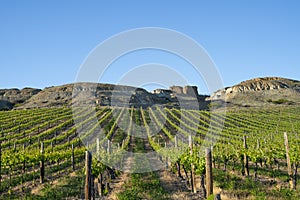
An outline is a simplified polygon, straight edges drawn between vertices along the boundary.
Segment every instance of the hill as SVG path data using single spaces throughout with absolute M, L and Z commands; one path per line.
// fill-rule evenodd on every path
M 263 106 L 283 104 L 300 104 L 300 81 L 289 79 L 277 77 L 266 77 L 264 78 L 257 78 L 245 81 L 233 86 L 224 88 L 215 92 L 207 99 L 213 101 L 221 101 L 226 102 L 228 106 Z
M 33 88 L 25 88 L 21 90 L 17 89 L 0 89 L 0 110 L 21 109 L 49 107 L 68 106 L 79 103 L 84 104 L 93 104 L 101 106 L 118 106 L 141 107 L 145 108 L 158 104 L 164 107 L 174 108 L 201 109 L 207 109 L 214 106 L 218 107 L 225 104 L 230 107 L 258 107 L 265 106 L 288 105 L 300 104 L 300 81 L 285 78 L 275 77 L 267 77 L 263 78 L 257 78 L 245 81 L 233 86 L 224 88 L 214 92 L 211 96 L 199 95 L 197 86 L 172 86 L 168 89 L 159 89 L 149 92 L 144 89 L 130 86 L 108 84 L 96 83 L 84 83 L 68 84 L 57 86 L 48 87 L 42 90 Z
M 68 106 L 79 103 L 82 104 L 95 104 L 101 106 L 111 106 L 148 107 L 157 104 L 167 107 L 177 107 L 195 109 L 197 104 L 202 109 L 208 108 L 209 102 L 204 99 L 208 97 L 200 94 L 199 96 L 197 87 L 193 86 L 187 86 L 183 87 L 179 86 L 173 86 L 169 89 L 157 89 L 152 92 L 149 92 L 144 89 L 135 87 L 120 85 L 93 83 L 78 83 L 74 84 L 67 84 L 59 86 L 48 87 L 42 90 L 25 88 L 21 90 L 15 89 L 5 89 L 0 95 L 0 110 L 8 110 L 13 108 L 22 109 L 47 107 Z

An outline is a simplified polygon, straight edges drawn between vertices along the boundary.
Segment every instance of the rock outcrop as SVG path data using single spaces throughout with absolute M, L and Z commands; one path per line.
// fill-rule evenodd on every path
M 179 86 L 171 86 L 170 89 L 171 91 L 177 94 L 183 94 L 183 87 Z
M 24 88 L 21 90 L 14 88 L 12 89 L 0 89 L 0 110 L 7 109 L 12 109 L 12 107 L 20 105 L 24 103 L 33 96 L 37 94 L 41 91 L 40 89 L 30 88 Z
M 191 96 L 197 96 L 198 94 L 198 88 L 195 86 L 185 86 L 183 89 L 183 94 L 185 94 Z
M 46 88 L 37 94 L 33 96 L 21 106 L 17 108 L 23 109 L 26 108 L 49 107 L 67 105 L 65 106 L 78 105 L 83 105 L 92 104 L 102 106 L 116 106 L 120 107 L 125 106 L 141 107 L 146 108 L 158 104 L 167 107 L 172 107 L 197 108 L 206 109 L 208 104 L 205 100 L 204 96 L 198 95 L 196 86 L 189 86 L 181 87 L 183 92 L 179 94 L 167 89 L 157 89 L 150 93 L 144 89 L 128 86 L 94 83 L 77 83 L 75 84 L 68 84 L 60 86 Z
M 284 99 L 284 101 L 291 104 L 300 102 L 300 81 L 289 79 L 282 78 L 278 77 L 267 77 L 263 78 L 257 78 L 242 82 L 236 85 L 222 89 L 217 91 L 208 98 L 206 99 L 213 101 L 217 101 L 219 100 L 231 103 L 232 104 L 246 106 L 261 105 L 265 105 L 271 103 L 280 99 Z
M 171 86 L 170 89 L 173 93 L 178 94 L 182 94 L 192 96 L 197 96 L 198 94 L 198 90 L 197 86 L 183 86 L 185 87 L 177 86 Z
M 3 110 L 9 110 L 13 109 L 13 105 L 14 106 L 11 102 L 4 100 L 0 100 L 0 111 Z

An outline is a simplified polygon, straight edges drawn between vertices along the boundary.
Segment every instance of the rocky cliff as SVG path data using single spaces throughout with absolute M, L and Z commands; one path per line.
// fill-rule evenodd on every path
M 40 89 L 30 88 L 25 88 L 21 90 L 14 88 L 12 89 L 0 89 L 0 110 L 7 110 L 11 109 L 15 106 L 20 105 L 24 103 L 33 96 L 37 94 L 41 91 Z
M 171 89 L 170 90 L 164 89 L 158 89 L 150 93 L 144 89 L 135 87 L 109 84 L 91 83 L 77 83 L 75 84 L 68 84 L 60 86 L 48 87 L 42 90 L 25 88 L 21 90 L 16 89 L 6 90 L 2 90 L 0 101 L 0 109 L 10 109 L 14 108 L 21 109 L 45 107 L 62 106 L 93 104 L 101 106 L 122 106 L 147 107 L 157 104 L 167 107 L 195 108 L 199 107 L 202 109 L 206 109 L 209 102 L 204 101 L 207 96 L 198 95 L 197 87 L 193 86 L 184 86 L 186 87 L 175 86 L 173 87 L 181 88 L 180 92 L 176 92 Z
M 208 98 L 207 99 L 212 101 L 216 101 L 220 100 L 228 103 L 233 105 L 248 106 L 257 106 L 271 104 L 295 104 L 300 103 L 300 81 L 289 79 L 277 77 L 266 77 L 264 78 L 257 78 L 245 81 L 231 87 L 224 88 L 217 91 Z

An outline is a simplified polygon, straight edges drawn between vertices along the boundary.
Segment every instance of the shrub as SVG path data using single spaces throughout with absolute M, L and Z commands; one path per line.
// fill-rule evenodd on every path
M 279 99 L 275 101 L 272 102 L 275 104 L 281 104 L 289 102 L 287 99 Z

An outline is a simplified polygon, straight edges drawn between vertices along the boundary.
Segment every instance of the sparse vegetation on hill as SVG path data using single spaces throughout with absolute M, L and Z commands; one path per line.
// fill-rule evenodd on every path
M 289 105 L 296 104 L 300 104 L 300 81 L 282 78 L 274 77 L 269 77 L 265 78 L 257 78 L 242 82 L 236 85 L 222 89 L 217 91 L 208 99 L 212 101 L 222 100 L 227 102 L 227 106 L 232 107 L 236 106 L 245 107 L 260 107 L 285 104 Z

